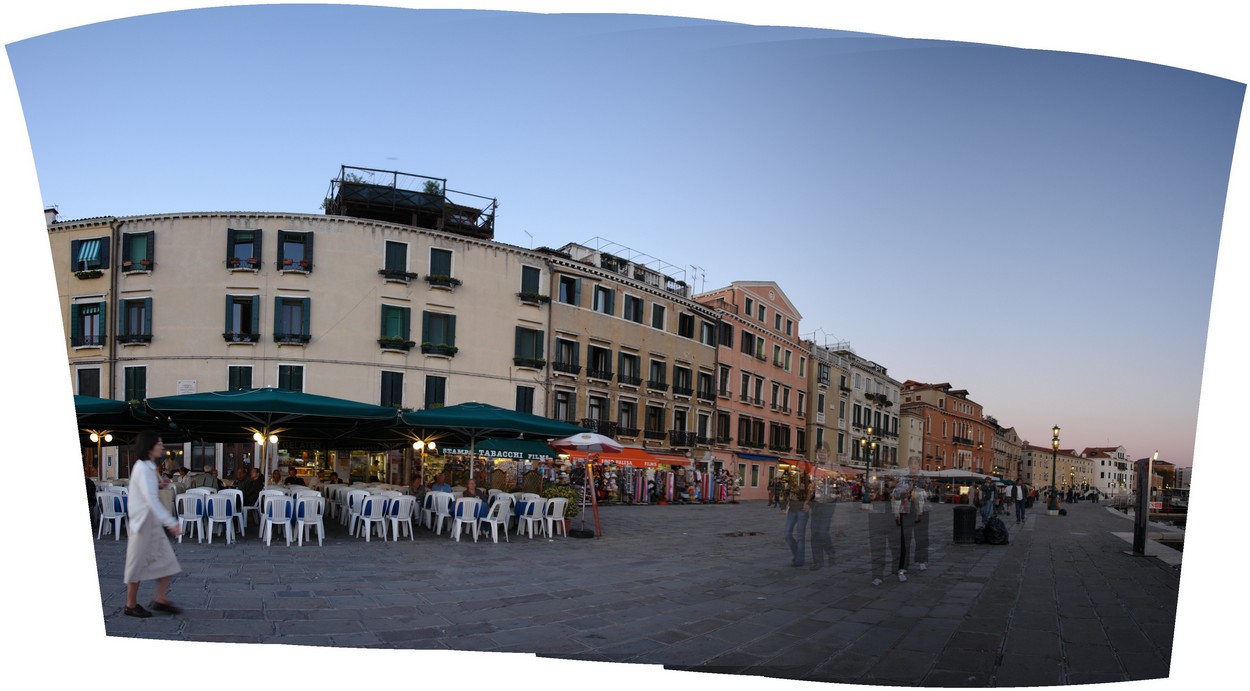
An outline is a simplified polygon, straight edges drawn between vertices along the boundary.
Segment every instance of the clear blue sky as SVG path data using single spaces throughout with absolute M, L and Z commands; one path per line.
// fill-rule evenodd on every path
M 4 322 L 21 325 L 6 342 L 8 389 L 23 392 L 21 410 L 4 417 L 16 443 L 44 421 L 28 412 L 68 405 L 62 333 L 39 208 L 58 204 L 64 217 L 223 210 L 315 212 L 340 163 L 447 177 L 452 187 L 499 198 L 498 239 L 521 245 L 554 245 L 602 236 L 676 264 L 704 267 L 696 285 L 710 289 L 737 280 L 777 280 L 803 313 L 802 332 L 849 342 L 900 379 L 952 382 L 1035 444 L 1058 422 L 1067 447 L 1124 444 L 1136 458 L 1152 452 L 1186 466 L 1194 454 L 1199 385 L 1203 382 L 1198 483 L 1186 549 L 1186 598 L 1219 590 L 1225 571 L 1193 571 L 1217 525 L 1201 522 L 1236 503 L 1218 490 L 1239 455 L 1247 370 L 1243 350 L 1247 182 L 1236 171 L 1222 237 L 1221 218 L 1244 83 L 1250 76 L 1243 22 L 1233 3 L 1190 2 L 1184 14 L 1169 3 L 852 2 L 834 12 L 787 0 L 758 4 L 527 2 L 478 4 L 549 12 L 616 11 L 693 14 L 760 25 L 821 26 L 827 29 L 785 29 L 644 16 L 560 16 L 307 6 L 241 7 L 94 22 L 191 2 L 91 3 L 48 1 L 0 10 L 0 33 L 17 82 L 0 81 L 10 257 Z M 100 602 L 70 574 L 92 573 L 89 560 L 55 576 L 21 615 L 31 641 L 66 640 L 60 618 L 47 616 L 49 602 L 90 613 Z M 1219 628 L 1181 622 L 1175 649 L 1206 667 L 1238 654 Z M 77 482 L 76 452 L 67 433 L 31 440 L 30 458 Z M 321 649 L 318 662 L 360 664 L 356 658 Z M 1210 344 L 1206 340 L 1214 273 L 1217 281 Z M 100 643 L 88 636 L 77 649 L 92 656 Z M 994 43 L 1076 53 L 996 48 Z M 84 538 L 80 525 L 54 533 Z
M 802 332 L 845 342 L 901 380 L 950 381 L 1031 442 L 1047 445 L 1050 425 L 1061 424 L 1065 448 L 1124 444 L 1135 457 L 1159 449 L 1166 460 L 1190 463 L 1217 246 L 1243 84 L 1202 74 L 1124 59 L 814 29 L 769 28 L 690 19 L 611 15 L 566 16 L 343 6 L 249 6 L 188 11 L 124 19 L 35 37 L 8 46 L 45 203 L 59 206 L 62 218 L 219 210 L 315 212 L 340 163 L 449 178 L 449 187 L 499 198 L 498 240 L 552 246 L 601 236 L 691 270 L 699 289 L 745 280 L 777 280 L 803 313 Z

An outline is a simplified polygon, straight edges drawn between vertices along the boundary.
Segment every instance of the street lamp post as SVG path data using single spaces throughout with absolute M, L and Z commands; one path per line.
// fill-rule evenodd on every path
M 414 450 L 419 450 L 420 454 L 419 476 L 421 480 L 421 484 L 425 485 L 424 466 L 424 461 L 427 449 L 432 452 L 436 449 L 436 445 L 434 441 L 423 441 L 417 438 L 413 444 Z
M 873 451 L 878 449 L 878 441 L 872 426 L 868 426 L 865 431 L 866 437 L 860 439 L 860 446 L 865 455 L 865 477 L 864 486 L 862 494 L 862 508 L 869 509 L 871 504 L 871 500 L 869 489 L 871 481 L 872 461 L 872 457 Z
M 97 443 L 97 452 L 95 459 L 97 478 L 95 479 L 103 480 L 102 445 L 105 442 L 111 442 L 113 438 L 110 432 L 106 431 L 91 431 L 89 437 L 91 441 Z
M 1057 469 L 1057 451 L 1059 447 L 1059 437 L 1060 429 L 1056 424 L 1052 429 L 1052 482 L 1050 492 L 1050 498 L 1048 504 L 1048 515 L 1058 515 L 1059 509 L 1056 487 L 1057 479 L 1056 475 Z

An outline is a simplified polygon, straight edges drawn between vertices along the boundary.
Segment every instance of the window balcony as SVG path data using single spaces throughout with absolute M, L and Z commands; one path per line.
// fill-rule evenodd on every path
M 711 401 L 716 399 L 716 395 L 713 391 L 707 390 L 700 390 L 696 397 L 700 400 L 707 401 Z
M 740 402 L 750 404 L 752 401 L 750 394 L 746 393 L 742 393 L 739 397 Z
M 228 257 L 226 260 L 226 266 L 231 272 L 238 271 L 246 271 L 255 272 L 259 270 L 260 266 L 260 259 L 255 257 L 244 258 L 236 257 Z
M 612 374 L 611 370 L 605 370 L 589 368 L 587 370 L 587 375 L 589 378 L 610 381 L 612 380 Z
M 649 429 L 644 432 L 644 438 L 650 440 L 663 441 L 666 437 L 666 432 L 663 430 L 651 430 Z
M 732 399 L 732 392 L 727 388 L 722 388 L 717 390 L 717 395 L 721 398 Z
M 618 426 L 615 422 L 593 418 L 585 418 L 580 421 L 580 426 L 588 428 L 597 433 L 610 437 L 616 436 L 618 430 Z
M 619 384 L 633 386 L 638 386 L 642 383 L 641 377 L 634 375 L 628 375 L 623 373 L 617 374 L 617 380 Z
M 120 344 L 128 345 L 135 344 L 150 344 L 152 340 L 152 334 L 118 334 L 117 341 Z
M 445 344 L 437 344 L 426 342 L 421 344 L 421 351 L 423 354 L 450 357 L 454 357 L 458 350 L 457 346 Z
M 637 437 L 640 432 L 640 428 L 627 427 L 617 425 L 617 436 L 626 437 Z
M 687 448 L 692 447 L 697 443 L 699 438 L 696 433 L 688 431 L 678 430 L 670 430 L 669 435 L 669 442 L 671 446 Z
M 309 260 L 305 259 L 297 260 L 287 259 L 283 259 L 276 263 L 276 267 L 280 272 L 287 273 L 299 273 L 306 274 L 311 273 L 313 266 Z
M 379 346 L 385 350 L 397 350 L 408 351 L 415 345 L 415 341 L 410 341 L 400 337 L 382 337 L 378 339 Z
M 279 344 L 298 345 L 307 344 L 310 340 L 310 335 L 301 334 L 274 333 L 274 341 Z
M 255 333 L 237 332 L 225 332 L 222 334 L 224 341 L 231 343 L 257 343 L 260 339 L 260 334 Z
M 674 395 L 680 396 L 684 396 L 688 397 L 693 394 L 693 390 L 690 386 L 685 386 L 673 385 L 672 391 Z
M 648 380 L 647 385 L 647 389 L 655 391 L 668 391 L 669 387 L 667 383 L 662 381 Z
M 104 344 L 104 336 L 97 334 L 89 334 L 85 335 L 81 335 L 71 341 L 71 347 L 80 347 L 87 348 L 102 347 Z
M 563 362 L 557 361 L 552 363 L 552 367 L 553 371 L 561 373 L 570 374 L 575 376 L 581 373 L 581 365 L 571 364 Z

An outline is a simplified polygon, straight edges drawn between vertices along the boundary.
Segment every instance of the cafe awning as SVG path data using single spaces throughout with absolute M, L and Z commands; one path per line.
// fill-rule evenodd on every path
M 670 465 L 670 461 L 661 461 L 648 452 L 636 447 L 625 447 L 619 452 L 597 452 L 573 451 L 567 452 L 570 459 L 577 461 L 585 461 L 588 455 L 595 455 L 599 462 L 621 466 L 644 468 L 658 468 L 662 465 Z
M 471 450 L 468 445 L 443 446 L 440 450 L 444 455 L 451 454 L 457 454 L 466 455 L 475 452 L 479 456 L 498 459 L 540 461 L 553 460 L 558 453 L 542 441 L 517 439 L 491 438 L 477 442 L 475 449 Z
M 689 466 L 692 460 L 684 455 L 657 453 L 653 453 L 654 458 L 660 463 L 678 466 Z

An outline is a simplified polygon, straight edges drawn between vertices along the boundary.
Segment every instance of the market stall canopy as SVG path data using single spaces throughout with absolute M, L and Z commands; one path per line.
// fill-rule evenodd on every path
M 663 465 L 671 465 L 675 461 L 663 460 L 640 448 L 634 447 L 623 447 L 618 451 L 610 451 L 600 452 L 580 450 L 570 450 L 566 452 L 572 461 L 585 461 L 591 456 L 595 456 L 595 460 L 603 464 L 639 468 L 659 468 Z M 687 460 L 682 456 L 681 460 L 684 464 Z
M 167 428 L 163 421 L 152 415 L 140 406 L 131 404 L 125 401 L 87 396 L 74 395 L 74 403 L 80 435 L 85 441 L 91 432 L 108 432 L 115 435 L 115 442 L 121 442 L 121 435 L 131 436 L 139 431 L 148 430 L 155 430 L 172 440 L 180 438 L 178 434 Z
M 551 446 L 564 449 L 573 449 L 592 452 L 620 452 L 623 446 L 611 438 L 604 435 L 592 432 L 582 432 L 563 438 L 552 441 Z
M 147 399 L 144 406 L 156 416 L 165 419 L 171 427 L 198 439 L 250 441 L 257 432 L 265 436 L 277 433 L 281 438 L 344 444 L 370 442 L 391 438 L 387 430 L 393 427 L 398 417 L 397 409 L 325 396 L 274 388 L 253 389 L 187 394 Z

